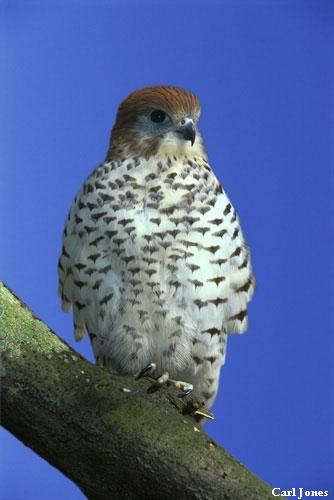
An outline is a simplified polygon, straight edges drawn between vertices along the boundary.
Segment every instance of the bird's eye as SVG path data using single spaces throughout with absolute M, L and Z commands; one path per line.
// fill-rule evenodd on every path
M 166 113 L 163 111 L 158 109 L 153 111 L 152 112 L 150 115 L 151 121 L 156 123 L 160 123 L 164 121 L 166 117 Z

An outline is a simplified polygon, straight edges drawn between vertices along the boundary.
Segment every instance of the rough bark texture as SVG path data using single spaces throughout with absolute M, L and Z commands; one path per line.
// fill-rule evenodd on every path
M 102 369 L 89 363 L 67 345 L 43 323 L 4 285 L 0 284 L 0 332 L 2 356 L 1 371 L 2 392 L 1 419 L 4 427 L 77 484 L 88 498 L 93 500 L 116 499 L 199 499 L 252 500 L 272 498 L 270 487 L 259 479 L 212 441 L 205 433 L 196 431 L 192 422 L 180 413 L 183 404 L 166 390 L 157 395 L 147 395 L 145 389 L 149 383 L 145 380 L 137 382 L 130 376 L 111 375 Z

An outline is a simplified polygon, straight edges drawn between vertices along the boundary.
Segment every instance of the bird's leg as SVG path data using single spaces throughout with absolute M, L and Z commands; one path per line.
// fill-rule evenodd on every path
M 169 378 L 169 373 L 166 371 L 156 378 L 155 381 L 147 390 L 148 393 L 153 393 L 155 392 L 165 385 L 168 386 L 172 386 L 182 391 L 177 395 L 180 397 L 184 397 L 191 393 L 193 389 L 193 385 L 189 383 L 181 381 L 176 380 Z M 136 377 L 136 380 L 146 376 L 150 376 L 156 369 L 156 363 L 150 363 L 145 367 L 144 367 Z
M 180 381 L 169 378 L 169 373 L 166 371 L 156 378 L 154 383 L 150 385 L 146 392 L 150 393 L 154 393 L 164 386 L 172 386 L 180 390 L 178 397 L 182 398 L 190 394 L 193 390 L 193 385 L 184 381 Z M 214 415 L 209 410 L 205 408 L 204 403 L 195 402 L 190 400 L 184 409 L 183 413 L 192 417 L 196 423 L 203 425 L 204 419 L 214 419 Z M 142 369 L 136 376 L 136 380 L 145 377 L 153 377 L 153 374 L 156 370 L 156 363 L 150 363 Z

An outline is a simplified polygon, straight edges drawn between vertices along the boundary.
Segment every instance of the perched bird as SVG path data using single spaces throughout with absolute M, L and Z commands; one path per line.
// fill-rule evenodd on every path
M 225 361 L 227 333 L 243 333 L 247 326 L 247 304 L 255 291 L 249 251 L 244 239 L 237 214 L 210 166 L 198 125 L 200 104 L 196 96 L 186 90 L 170 86 L 154 86 L 132 92 L 119 107 L 106 159 L 87 179 L 74 201 L 66 223 L 59 266 L 59 291 L 64 311 L 73 310 L 75 338 L 79 340 L 89 333 L 97 362 L 113 372 L 137 374 L 155 370 L 158 377 L 152 391 L 165 382 L 172 382 L 187 395 L 193 388 L 192 399 L 210 409 L 217 392 L 220 370 Z

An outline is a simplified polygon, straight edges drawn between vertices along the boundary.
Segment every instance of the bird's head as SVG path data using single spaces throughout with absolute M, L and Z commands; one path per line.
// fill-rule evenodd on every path
M 120 105 L 118 110 L 115 124 L 112 131 L 108 158 L 116 157 L 119 151 L 123 151 L 148 158 L 153 155 L 165 153 L 171 155 L 187 154 L 194 156 L 204 154 L 203 141 L 198 131 L 197 124 L 200 114 L 200 104 L 198 98 L 193 94 L 183 89 L 170 86 L 156 86 L 140 89 L 130 94 Z

